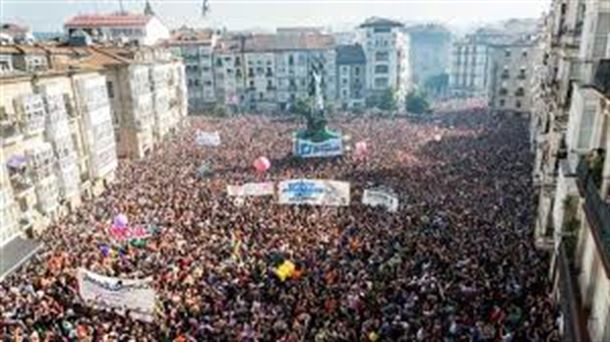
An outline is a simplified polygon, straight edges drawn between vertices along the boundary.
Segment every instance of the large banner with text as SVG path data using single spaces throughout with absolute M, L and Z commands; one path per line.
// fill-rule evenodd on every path
M 217 131 L 213 132 L 206 132 L 198 130 L 196 136 L 196 143 L 200 146 L 219 146 L 221 143 L 219 134 Z
M 78 274 L 79 294 L 87 303 L 93 307 L 101 309 L 112 309 L 121 314 L 125 314 L 128 310 L 133 318 L 149 322 L 153 321 L 155 308 L 155 292 L 152 286 L 152 278 L 140 279 L 125 279 L 103 276 L 79 267 Z
M 387 211 L 392 212 L 397 212 L 399 205 L 399 201 L 397 197 L 391 192 L 380 189 L 366 189 L 363 194 L 362 203 L 367 205 L 374 206 L 379 206 L 384 207 Z
M 237 196 L 241 197 L 256 196 L 266 196 L 274 194 L 274 182 L 261 182 L 257 183 L 246 183 L 242 185 L 227 185 L 227 192 L 229 196 Z
M 329 180 L 303 179 L 281 181 L 278 188 L 280 204 L 300 204 L 317 205 L 340 206 L 347 206 L 350 202 L 350 185 L 348 182 Z
M 294 140 L 293 153 L 298 156 L 305 158 L 316 157 L 326 157 L 339 156 L 343 154 L 343 148 L 342 139 L 338 138 L 327 139 L 327 140 L 320 142 L 314 142 L 310 140 L 304 139 L 295 138 Z

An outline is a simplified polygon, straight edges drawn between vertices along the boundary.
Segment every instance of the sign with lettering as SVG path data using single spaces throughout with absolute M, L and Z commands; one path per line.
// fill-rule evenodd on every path
M 149 322 L 153 321 L 154 317 L 155 303 L 156 294 L 152 286 L 152 277 L 144 279 L 125 279 L 103 276 L 79 267 L 77 276 L 79 287 L 79 293 L 81 297 L 87 304 L 99 309 L 113 309 L 120 314 L 124 314 L 128 311 L 133 318 Z
M 280 204 L 300 204 L 317 205 L 340 206 L 347 206 L 350 202 L 350 184 L 346 182 L 330 180 L 302 179 L 281 181 L 278 188 Z
M 196 143 L 200 146 L 219 146 L 221 143 L 219 134 L 217 131 L 213 132 L 211 132 L 197 131 L 196 138 Z
M 342 139 L 338 138 L 329 139 L 321 142 L 315 142 L 308 140 L 295 138 L 294 143 L 293 151 L 295 155 L 305 158 L 314 157 L 325 157 L 338 156 L 343 154 L 343 150 Z
M 374 206 L 381 206 L 386 208 L 390 212 L 395 212 L 398 210 L 399 202 L 398 198 L 393 194 L 387 191 L 379 189 L 368 189 L 364 191 L 362 199 L 362 203 L 367 205 Z
M 227 192 L 229 196 L 238 196 L 242 197 L 249 196 L 265 196 L 274 194 L 274 182 L 261 182 L 259 183 L 247 183 L 238 186 L 234 185 L 227 185 Z

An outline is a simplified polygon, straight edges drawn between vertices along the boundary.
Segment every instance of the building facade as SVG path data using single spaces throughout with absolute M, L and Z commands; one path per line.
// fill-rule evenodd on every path
M 285 33 L 281 34 L 239 35 L 218 40 L 214 53 L 214 66 L 215 84 L 218 104 L 250 111 L 286 111 L 298 100 L 305 100 L 309 95 L 312 83 L 312 72 L 314 68 L 320 72 L 325 100 L 328 105 L 332 105 L 336 98 L 336 54 L 332 36 L 315 33 L 300 34 Z
M 38 47 L 46 52 L 48 68 L 31 71 L 23 64 L 19 70 L 0 75 L 0 126 L 2 130 L 1 161 L 2 175 L 0 179 L 3 215 L 0 230 L 0 246 L 12 241 L 19 234 L 40 232 L 50 223 L 80 205 L 83 199 L 98 195 L 113 181 L 119 155 L 136 158 L 141 157 L 154 148 L 157 143 L 171 132 L 177 130 L 186 114 L 186 78 L 183 64 L 171 56 L 168 50 L 160 48 L 140 47 L 47 45 Z M 18 51 L 28 52 L 19 46 Z
M 99 14 L 85 15 L 77 15 L 67 20 L 64 24 L 65 33 L 69 36 L 79 31 L 85 32 L 97 41 L 134 41 L 141 45 L 153 45 L 170 38 L 170 33 L 168 28 L 154 15 L 149 14 L 119 13 L 104 15 Z
M 189 109 L 194 112 L 203 111 L 210 108 L 216 103 L 217 99 L 215 92 L 214 79 L 213 51 L 217 36 L 212 30 L 198 30 L 186 28 L 182 28 L 173 32 L 170 40 L 166 41 L 163 45 L 169 48 L 175 56 L 182 58 L 185 66 L 187 82 Z
M 364 50 L 367 62 L 366 74 L 367 76 L 367 88 L 369 95 L 380 94 L 389 89 L 393 89 L 396 93 L 396 97 L 401 104 L 412 87 L 411 81 L 410 41 L 408 33 L 405 32 L 404 25 L 398 22 L 386 19 L 373 17 L 368 19 L 359 26 L 359 42 L 362 46 Z
M 461 97 L 487 98 L 488 92 L 490 73 L 489 48 L 487 44 L 481 41 L 473 34 L 453 43 L 451 48 L 449 82 L 449 92 L 452 96 Z
M 607 152 L 610 145 L 608 114 L 608 99 L 610 95 L 610 56 L 608 52 L 610 25 L 610 1 L 604 0 L 586 1 L 582 0 L 552 1 L 551 11 L 547 17 L 541 47 L 543 51 L 540 67 L 535 72 L 531 133 L 535 158 L 533 177 L 538 200 L 535 236 L 537 246 L 553 253 L 550 274 L 555 284 L 553 295 L 561 304 L 565 329 L 565 340 L 578 340 L 605 341 L 610 339 L 610 247 L 608 240 L 610 209 L 607 203 L 610 174 L 610 164 Z
M 337 103 L 343 110 L 355 108 L 364 108 L 366 97 L 366 57 L 362 48 L 359 44 L 354 44 L 350 45 L 340 45 L 336 47 L 337 59 L 337 89 L 338 87 L 337 96 L 338 98 Z
M 92 69 L 69 73 L 50 70 L 44 73 L 6 75 L 1 77 L 2 87 L 0 107 L 2 111 L 2 147 L 3 165 L 2 193 L 6 200 L 2 207 L 5 212 L 0 233 L 0 246 L 23 232 L 39 232 L 51 222 L 80 204 L 82 198 L 102 191 L 105 184 L 113 179 L 116 166 L 116 158 L 112 125 L 95 125 L 95 121 L 109 120 L 108 99 L 103 97 L 91 101 L 91 87 L 84 80 L 92 81 L 105 86 L 104 77 Z M 79 90 L 83 85 L 87 90 Z M 110 136 L 105 141 L 102 136 Z
M 489 50 L 490 76 L 487 94 L 489 108 L 494 112 L 530 113 L 531 108 L 531 99 L 532 95 L 531 88 L 532 77 L 535 65 L 530 61 L 538 59 L 536 55 L 540 53 L 534 40 L 524 39 L 504 44 L 490 45 Z

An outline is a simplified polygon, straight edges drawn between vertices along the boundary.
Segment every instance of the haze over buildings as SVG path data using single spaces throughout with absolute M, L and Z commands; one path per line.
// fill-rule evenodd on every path
M 156 0 L 151 2 L 161 20 L 172 29 L 183 25 L 205 27 L 211 24 L 229 27 L 234 30 L 262 29 L 273 31 L 275 27 L 286 26 L 324 26 L 339 30 L 352 28 L 371 16 L 387 17 L 407 22 L 442 22 L 461 29 L 510 18 L 535 18 L 540 16 L 543 11 L 548 9 L 549 0 L 503 0 L 495 1 L 473 0 L 445 1 L 406 1 L 388 0 L 376 1 L 373 11 L 370 2 L 351 0 L 314 1 L 292 0 L 285 1 L 271 0 L 210 0 L 211 11 L 205 20 L 201 18 L 201 0 Z M 29 0 L 4 0 L 0 5 L 1 21 L 21 22 L 31 26 L 34 31 L 61 31 L 61 24 L 66 18 L 78 13 L 82 14 L 96 12 L 107 13 L 120 10 L 119 1 Z M 128 11 L 140 11 L 145 1 L 123 0 L 124 9 Z M 36 6 L 36 11 L 31 10 L 32 6 Z

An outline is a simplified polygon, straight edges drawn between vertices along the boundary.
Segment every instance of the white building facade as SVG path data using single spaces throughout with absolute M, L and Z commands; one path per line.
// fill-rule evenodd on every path
M 396 97 L 401 103 L 412 87 L 411 80 L 410 49 L 410 41 L 403 24 L 395 21 L 379 18 L 370 18 L 359 26 L 359 42 L 362 46 L 365 53 L 367 64 L 366 74 L 367 76 L 367 89 L 371 94 L 380 93 L 390 88 L 396 91 Z

